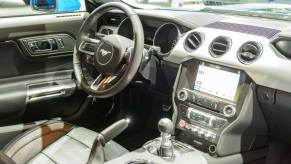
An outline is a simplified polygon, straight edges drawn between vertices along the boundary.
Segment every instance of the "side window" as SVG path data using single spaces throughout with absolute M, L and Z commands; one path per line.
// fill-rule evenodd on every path
M 48 13 L 46 12 L 33 10 L 30 4 L 30 3 L 35 0 L 0 0 L 0 17 L 9 17 L 34 15 L 47 14 L 58 13 L 75 12 L 79 12 L 86 11 L 85 0 L 46 0 L 46 3 L 51 3 L 56 5 L 56 10 L 53 12 Z

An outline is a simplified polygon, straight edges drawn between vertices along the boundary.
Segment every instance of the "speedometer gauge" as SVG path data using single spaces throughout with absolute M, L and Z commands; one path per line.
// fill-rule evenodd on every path
M 176 45 L 177 41 L 180 36 L 180 32 L 179 28 L 176 24 L 172 23 L 166 23 L 162 25 L 157 29 L 157 30 L 154 37 L 154 41 L 153 42 L 154 46 L 160 47 L 162 55 L 166 55 L 170 53 L 170 52 L 174 47 Z

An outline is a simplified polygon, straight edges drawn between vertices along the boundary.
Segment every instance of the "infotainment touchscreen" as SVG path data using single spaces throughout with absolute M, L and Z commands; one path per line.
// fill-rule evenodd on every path
M 199 66 L 195 83 L 194 82 L 193 88 L 194 90 L 202 92 L 222 98 L 226 99 L 230 101 L 234 101 L 235 96 L 239 81 L 240 77 L 240 76 L 239 72 L 233 72 L 220 69 L 207 66 L 203 65 L 199 65 Z

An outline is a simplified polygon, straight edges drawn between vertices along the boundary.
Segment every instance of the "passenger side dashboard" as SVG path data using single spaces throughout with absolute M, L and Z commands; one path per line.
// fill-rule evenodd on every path
M 287 68 L 290 66 L 291 62 L 288 58 L 277 52 L 271 44 L 271 38 L 280 32 L 269 28 L 270 32 L 265 34 L 261 34 L 261 31 L 257 31 L 258 35 L 214 28 L 206 26 L 207 27 L 200 27 L 189 32 L 182 37 L 179 41 L 169 57 L 164 60 L 171 61 L 179 61 L 188 56 L 203 60 L 208 61 L 243 70 L 258 84 L 267 87 L 282 90 L 287 92 L 291 92 L 290 84 L 291 80 L 291 70 Z M 194 33 L 198 33 L 203 38 L 198 48 L 190 52 L 185 46 L 189 40 L 188 36 Z M 219 51 L 225 51 L 221 54 L 214 56 L 212 51 L 215 47 Z M 213 47 L 213 43 L 219 44 L 219 46 Z M 224 40 L 216 40 L 220 37 L 224 38 Z M 259 36 L 261 35 L 270 35 L 272 36 Z M 264 30 L 267 28 L 263 28 L 260 30 Z
M 285 115 L 290 114 L 290 108 L 286 104 L 291 91 L 290 84 L 291 80 L 290 76 L 291 72 L 289 68 L 291 64 L 287 46 L 290 42 L 284 28 L 280 27 L 277 28 L 263 24 L 257 25 L 224 20 L 194 29 L 186 33 L 179 41 L 168 57 L 163 59 L 172 62 L 180 63 L 180 70 L 177 76 L 176 83 L 177 90 L 173 94 L 173 101 L 177 106 L 177 140 L 188 143 L 201 150 L 210 154 L 215 154 L 222 156 L 236 152 L 251 151 L 251 147 L 260 145 L 264 142 L 268 142 L 266 137 L 269 132 L 271 139 L 280 139 L 282 141 L 290 143 L 288 139 L 290 130 L 287 126 L 289 122 Z M 209 120 L 220 120 L 220 117 L 216 118 L 211 111 L 204 108 L 210 108 L 214 105 L 221 104 L 211 98 L 202 94 L 197 94 L 195 90 L 192 86 L 185 85 L 179 86 L 184 83 L 194 83 L 190 77 L 195 76 L 195 72 L 199 68 L 193 68 L 198 62 L 215 64 L 217 68 L 224 67 L 245 72 L 251 82 L 249 88 L 243 91 L 249 90 L 248 96 L 239 98 L 243 103 L 245 107 L 240 108 L 237 118 L 222 131 L 217 133 L 210 129 L 201 125 Z M 220 74 L 212 75 L 217 79 L 216 87 L 227 88 L 228 83 L 219 83 Z M 180 94 L 185 88 L 188 98 L 181 101 Z M 249 144 L 246 138 L 253 136 L 253 143 L 249 145 L 248 150 L 243 147 Z M 240 127 L 249 120 L 252 120 L 246 129 Z M 232 133 L 229 129 L 231 126 L 238 130 L 239 129 L 238 133 Z M 236 134 L 242 138 L 234 143 Z M 214 140 L 220 135 L 223 139 Z M 268 132 L 267 130 L 265 122 L 268 123 Z M 210 125 L 217 123 L 209 121 Z M 184 71 L 187 71 L 186 75 L 182 75 Z M 261 136 L 265 136 L 265 138 L 257 139 Z M 240 150 L 232 149 L 240 147 L 241 146 Z M 202 104 L 196 101 L 202 101 Z M 237 145 L 228 147 L 228 145 Z M 275 110 L 281 108 L 281 110 Z

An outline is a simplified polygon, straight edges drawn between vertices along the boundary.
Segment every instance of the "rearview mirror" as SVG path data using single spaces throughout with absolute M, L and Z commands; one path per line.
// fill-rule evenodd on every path
M 30 4 L 32 8 L 32 9 L 40 11 L 51 12 L 57 12 L 55 13 L 62 12 L 68 12 L 73 11 L 80 10 L 81 6 L 80 1 L 78 0 L 31 0 Z

